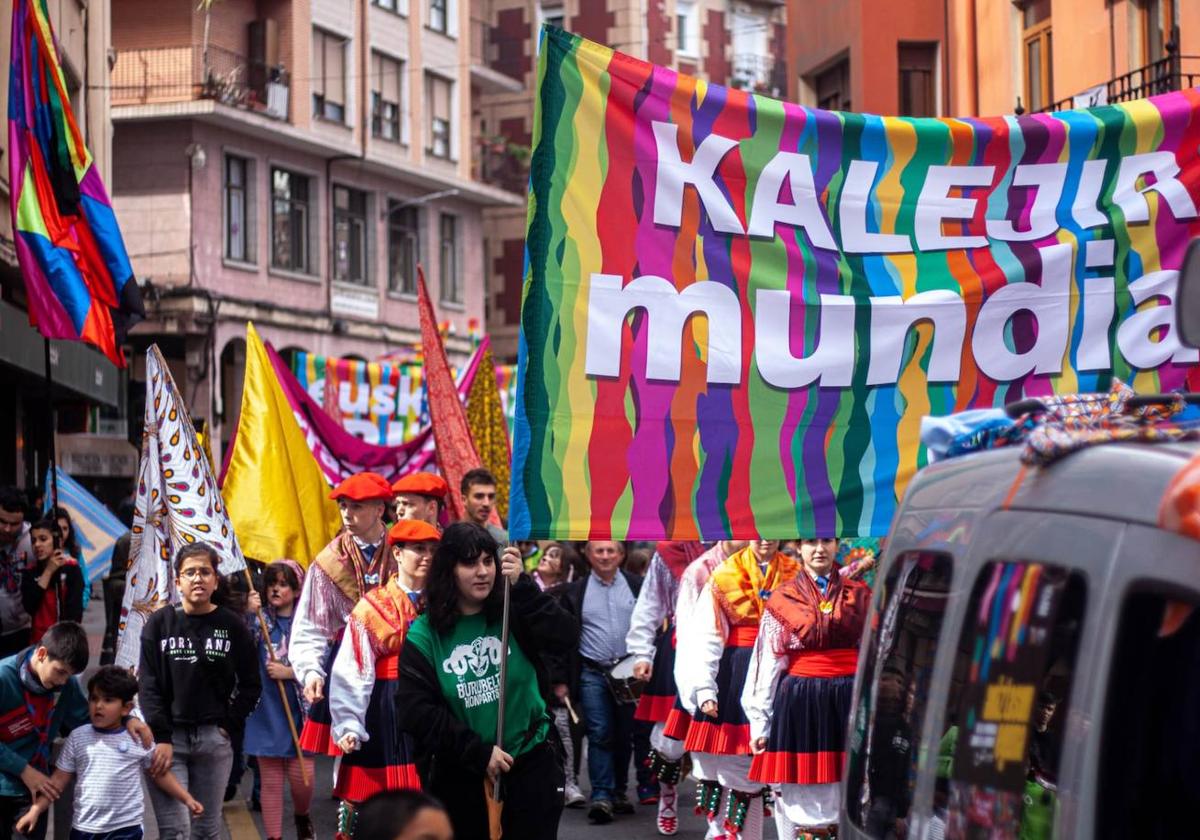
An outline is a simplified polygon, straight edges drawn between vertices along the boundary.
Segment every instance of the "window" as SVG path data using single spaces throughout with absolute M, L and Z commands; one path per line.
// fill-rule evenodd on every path
M 451 158 L 451 147 L 452 81 L 432 74 L 426 74 L 426 96 L 428 116 L 428 153 L 435 157 L 447 159 Z
M 333 278 L 338 281 L 361 284 L 367 284 L 366 260 L 367 244 L 367 197 L 365 192 L 335 185 L 333 189 Z
M 271 173 L 272 195 L 272 250 L 271 263 L 273 267 L 307 273 L 311 271 L 309 256 L 309 220 L 310 178 L 280 168 L 272 168 Z
M 849 59 L 845 58 L 816 75 L 813 86 L 815 90 L 817 107 L 826 110 L 838 110 L 847 111 L 851 110 L 850 87 L 850 64 Z
M 1183 836 L 1178 827 L 1193 824 L 1196 804 L 1193 769 L 1200 750 L 1200 733 L 1196 726 L 1195 701 L 1200 692 L 1200 598 L 1177 591 L 1173 593 L 1142 591 L 1128 595 L 1121 607 L 1103 720 L 1095 824 L 1103 838 Z
M 1139 0 L 1138 13 L 1141 32 L 1141 46 L 1143 53 L 1143 63 L 1150 64 L 1160 60 L 1166 56 L 1165 44 L 1170 40 L 1174 16 L 1173 0 Z
M 450 0 L 430 0 L 429 5 L 429 27 L 434 30 L 448 35 L 450 31 L 449 25 L 450 13 L 449 6 Z
M 565 14 L 562 4 L 552 3 L 550 4 L 544 4 L 538 7 L 540 23 L 559 28 L 564 28 L 565 20 Z
M 1029 112 L 1038 112 L 1048 107 L 1053 101 L 1052 50 L 1051 20 L 1050 13 L 1051 0 L 1027 0 L 1022 9 L 1023 33 L 1023 56 L 1026 105 Z
M 388 289 L 392 292 L 404 294 L 416 294 L 416 267 L 420 259 L 419 210 L 416 206 L 406 207 L 400 202 L 390 201 L 389 205 L 388 222 Z
M 225 238 L 225 258 L 232 260 L 249 263 L 254 261 L 253 232 L 253 208 L 251 192 L 253 182 L 251 161 L 237 155 L 226 155 L 225 160 L 225 202 L 224 206 Z
M 899 70 L 899 114 L 903 116 L 918 117 L 933 117 L 938 115 L 937 100 L 935 83 L 938 43 L 913 44 L 909 43 L 901 43 L 898 48 Z
M 313 115 L 318 118 L 341 123 L 345 122 L 346 89 L 345 68 L 345 55 L 346 39 L 314 28 L 312 50 L 312 81 Z
M 439 221 L 440 265 L 440 298 L 443 303 L 462 303 L 459 282 L 457 216 L 442 214 Z
M 975 583 L 958 646 L 947 713 L 938 751 L 938 790 L 948 801 L 944 819 L 961 837 L 1050 837 L 1056 808 L 1058 769 L 1069 712 L 1068 705 L 1085 605 L 1085 585 L 1082 576 L 1049 564 L 999 561 L 986 564 Z
M 866 658 L 865 685 L 853 717 L 846 772 L 850 818 L 871 837 L 886 837 L 895 825 L 907 820 L 916 779 L 917 748 L 925 718 L 936 647 L 950 592 L 952 561 L 948 555 L 926 552 L 905 553 L 892 562 L 879 599 L 870 646 L 861 653 Z
M 374 137 L 394 142 L 402 142 L 401 123 L 401 108 L 402 62 L 373 51 L 371 76 L 372 90 L 372 133 Z
M 694 3 L 681 1 L 677 3 L 676 12 L 677 51 L 682 54 L 693 55 L 698 55 L 699 39 L 697 28 L 698 18 Z
M 373 5 L 386 10 L 403 15 L 408 15 L 408 4 L 407 0 L 372 0 Z

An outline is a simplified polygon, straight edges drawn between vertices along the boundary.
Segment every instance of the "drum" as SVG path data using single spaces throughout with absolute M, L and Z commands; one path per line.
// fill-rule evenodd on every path
M 632 655 L 628 655 L 615 663 L 607 672 L 608 684 L 615 700 L 621 704 L 636 704 L 639 700 L 646 683 L 635 678 L 633 674 L 636 657 Z

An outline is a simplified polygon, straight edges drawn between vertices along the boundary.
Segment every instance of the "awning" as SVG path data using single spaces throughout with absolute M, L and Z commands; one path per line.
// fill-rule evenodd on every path
M 55 385 L 93 402 L 116 408 L 119 399 L 118 372 L 114 365 L 99 352 L 80 342 L 53 340 L 50 344 L 51 373 Z M 35 329 L 29 326 L 27 313 L 8 303 L 0 300 L 0 362 L 20 369 L 40 378 L 45 376 L 43 338 Z
M 135 447 L 125 438 L 91 434 L 62 434 L 57 436 L 57 455 L 60 468 L 71 476 L 134 478 L 137 473 L 139 454 Z

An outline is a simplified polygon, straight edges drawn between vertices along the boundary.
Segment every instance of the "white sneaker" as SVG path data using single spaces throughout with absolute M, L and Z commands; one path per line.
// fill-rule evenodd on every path
M 586 804 L 586 798 L 582 793 L 579 787 L 575 784 L 567 783 L 564 788 L 564 801 L 565 807 L 572 808 L 577 808 Z

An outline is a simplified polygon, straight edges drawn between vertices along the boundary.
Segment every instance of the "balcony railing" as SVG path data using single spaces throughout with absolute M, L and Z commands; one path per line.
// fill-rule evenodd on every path
M 1169 92 L 1200 86 L 1200 56 L 1184 55 L 1170 52 L 1163 58 L 1108 81 L 1105 86 L 1107 96 L 1106 103 L 1110 104 L 1130 101 Z M 1042 110 L 1048 112 L 1074 108 L 1075 97 L 1071 96 L 1050 104 Z
M 514 143 L 501 136 L 476 138 L 478 145 L 474 160 L 475 176 L 477 180 L 517 194 L 524 194 L 527 188 L 529 173 L 529 149 Z
M 787 91 L 786 62 L 770 56 L 741 53 L 733 55 L 733 68 L 729 85 L 752 92 L 764 94 L 778 98 L 786 95 Z
M 241 108 L 279 119 L 288 119 L 289 79 L 285 68 L 250 61 L 246 57 L 223 48 L 209 45 L 206 53 L 200 45 L 119 51 L 112 72 L 112 106 L 156 104 L 211 99 L 232 107 Z

